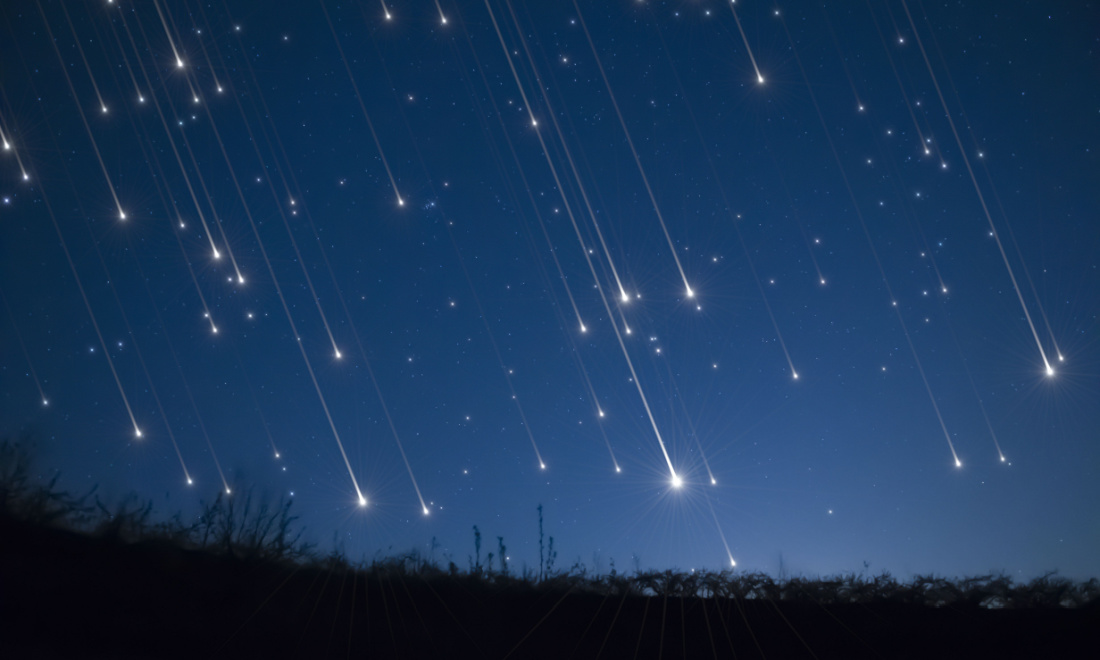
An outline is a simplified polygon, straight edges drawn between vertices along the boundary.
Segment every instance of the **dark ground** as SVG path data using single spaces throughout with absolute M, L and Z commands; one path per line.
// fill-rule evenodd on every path
M 1100 657 L 1100 607 L 997 610 L 974 607 L 932 607 L 899 603 L 824 605 L 813 602 L 604 595 L 519 584 L 509 587 L 494 586 L 467 575 L 396 573 L 366 576 L 338 563 L 329 568 L 250 562 L 150 541 L 132 544 L 0 518 L 0 656 L 7 658 L 216 658 L 224 657 L 517 658 L 712 658 L 856 658 Z

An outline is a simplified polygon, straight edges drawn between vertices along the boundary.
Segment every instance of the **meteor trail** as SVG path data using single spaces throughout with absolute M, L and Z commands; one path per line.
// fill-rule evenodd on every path
M 621 305 L 630 303 L 630 298 L 623 286 L 598 221 L 596 213 L 593 209 L 572 155 L 559 124 L 555 113 L 545 92 L 546 88 L 541 79 L 526 41 L 523 37 L 522 30 L 514 11 L 509 3 L 508 8 L 517 30 L 518 38 L 522 45 L 539 89 L 543 91 L 543 99 L 562 148 L 573 174 L 575 182 L 583 200 L 593 227 L 596 233 L 619 292 Z M 522 94 L 522 85 L 520 89 Z
M 793 380 L 799 379 L 784 338 L 780 330 L 770 303 L 763 287 L 754 262 L 740 228 L 739 221 L 742 215 L 729 212 L 730 219 L 741 246 L 748 266 L 786 360 Z M 672 65 L 672 71 L 682 96 L 701 148 L 710 170 L 713 180 L 719 191 L 724 207 L 728 210 L 731 206 L 712 156 L 700 129 L 694 110 L 688 100 L 687 95 L 675 65 Z M 810 255 L 821 283 L 825 282 L 811 248 Z M 805 240 L 805 233 L 800 222 L 799 226 Z M 668 52 L 663 36 L 661 36 L 662 44 Z M 714 481 L 713 473 L 710 480 Z
M 934 411 L 957 468 L 961 468 L 962 464 L 959 458 L 930 385 L 906 324 L 899 308 L 877 250 L 872 239 L 862 212 L 824 118 L 797 51 L 794 47 L 794 41 L 784 21 L 781 21 L 808 93 L 845 186 L 847 193 L 873 256 L 893 309 L 898 320 Z
M 395 194 L 398 206 L 405 206 L 405 200 L 401 195 L 389 164 L 381 145 L 372 120 L 366 108 L 357 83 L 345 54 L 338 35 L 335 29 L 323 0 L 318 4 L 320 4 L 328 25 L 332 34 L 355 94 L 356 99 L 367 123 L 371 135 Z M 383 0 L 382 5 L 386 12 L 386 17 L 388 21 L 391 17 Z
M 4 152 L 10 152 L 15 158 L 21 173 L 21 177 L 23 181 L 29 181 L 29 175 L 27 172 L 17 149 L 14 148 L 12 143 L 8 136 L 8 133 L 5 133 L 2 126 L 2 122 L 0 122 L 0 139 Z
M 758 84 L 763 84 L 765 81 L 758 67 L 740 20 L 735 7 L 735 0 L 730 0 L 729 6 L 733 15 L 744 44 L 751 63 L 755 72 Z M 574 0 L 575 5 L 577 0 Z
M 533 193 L 512 140 L 510 138 L 499 108 L 491 93 L 491 86 L 478 59 L 478 69 L 482 82 L 489 93 L 488 95 L 510 153 L 516 165 L 516 171 L 520 177 L 522 187 L 526 192 L 542 234 L 545 240 L 561 282 L 565 290 L 577 321 L 579 331 L 582 335 L 588 332 L 588 327 L 582 317 L 573 293 L 547 229 L 546 224 Z M 506 52 L 507 48 L 498 29 L 497 33 Z M 490 15 L 495 25 L 495 18 L 490 11 Z M 518 85 L 518 77 L 514 76 Z M 474 55 L 476 61 L 477 57 L 475 50 Z M 540 137 L 541 145 L 541 134 L 536 132 Z M 514 75 L 516 70 L 512 69 Z
M 121 397 L 134 430 L 135 438 L 140 439 L 143 435 L 141 430 L 137 423 L 130 403 L 123 388 L 112 358 L 102 335 L 98 322 L 92 309 L 86 293 L 57 220 L 48 196 L 43 191 L 41 197 L 50 218 L 67 261 L 96 334 L 100 347 L 108 365 Z
M 203 228 L 211 249 L 212 258 L 216 260 L 221 259 L 221 254 L 214 241 L 214 237 L 207 222 L 174 138 L 173 132 L 168 126 L 165 116 L 155 93 L 151 92 L 150 97 L 154 105 L 162 127 L 168 139 L 171 150 L 174 156 L 184 182 Z M 124 12 L 120 16 L 125 31 L 132 48 L 136 53 L 140 53 L 133 36 L 125 19 Z M 137 60 L 144 79 L 150 90 L 154 89 L 146 69 L 139 56 Z M 143 38 L 148 46 L 148 38 L 140 21 L 136 21 Z M 225 248 L 230 251 L 228 243 Z M 208 307 L 206 311 L 209 316 Z
M 572 0 L 579 20 L 584 31 L 606 89 L 620 123 L 651 202 L 684 285 L 686 298 L 695 298 L 695 293 L 689 283 L 657 202 L 648 178 L 645 173 L 633 141 L 627 128 L 615 96 L 607 77 L 595 46 L 576 0 Z
M 715 511 L 709 497 L 704 490 L 703 494 L 713 518 L 718 532 L 726 552 L 731 567 L 736 567 L 736 562 L 734 559 L 726 538 L 719 522 Z
M 165 30 L 171 49 L 174 55 L 176 67 L 182 69 L 185 65 L 184 61 L 181 58 L 176 46 L 170 29 L 160 6 L 159 0 L 153 0 L 153 3 L 162 24 Z
M 119 220 L 126 220 L 126 215 L 119 200 L 97 144 L 69 75 L 48 20 L 40 4 L 38 8 L 50 38 L 50 42 L 61 66 L 66 82 L 76 104 L 77 109 L 107 183 L 111 195 L 114 200 L 118 213 Z M 23 178 L 27 178 L 26 172 Z
M 73 25 L 68 11 L 64 3 L 61 3 L 62 11 L 74 37 L 74 41 L 81 59 L 92 85 L 98 100 L 100 109 L 102 113 L 106 114 L 108 109 L 101 93 L 81 44 L 81 40 Z
M 423 515 L 429 515 L 430 511 L 425 501 L 393 419 L 358 331 L 355 326 L 353 317 L 340 290 L 338 281 L 324 249 L 314 221 L 307 207 L 303 202 L 301 208 L 312 230 L 346 319 L 382 408 L 392 435 L 399 450 L 420 504 Z M 327 320 L 322 310 L 311 280 L 306 270 L 288 221 L 272 182 L 269 187 L 282 217 L 307 281 L 333 345 L 337 359 L 342 357 L 335 345 Z M 296 175 L 274 125 L 272 125 L 271 134 L 278 145 L 282 156 L 288 167 L 276 167 L 285 190 L 290 193 L 292 181 L 299 194 L 292 197 L 291 204 L 297 206 L 296 197 L 302 197 Z M 264 116 L 271 117 L 270 110 L 256 80 L 254 71 L 249 64 L 248 69 L 256 86 L 257 94 Z M 278 162 L 278 156 L 275 151 L 267 130 L 261 122 L 261 133 L 274 159 Z M 263 160 L 256 139 L 246 121 L 246 127 L 257 157 L 263 165 Z M 234 96 L 238 109 L 245 119 L 245 111 L 238 97 Z M 290 182 L 286 178 L 285 171 L 290 176 Z
M 49 406 L 49 401 L 44 391 L 40 380 L 24 341 L 13 313 L 1 288 L 0 291 L 0 300 L 3 304 L 29 369 L 31 375 L 39 394 L 39 400 L 43 406 Z
M 565 195 L 565 190 L 558 175 L 558 168 L 554 166 L 545 142 L 542 139 L 541 131 L 534 132 L 539 140 L 539 144 L 550 168 L 550 172 L 561 196 L 562 205 L 565 209 L 565 215 L 568 216 L 573 225 L 573 230 L 576 234 L 577 241 L 580 241 L 585 261 L 596 285 L 596 290 L 607 314 L 610 326 L 615 332 L 615 336 L 626 360 L 627 366 L 629 367 L 631 379 L 638 391 L 638 395 L 641 399 L 642 407 L 645 407 L 647 416 L 654 435 L 664 457 L 664 462 L 668 464 L 670 473 L 673 481 L 679 480 L 668 451 L 664 444 L 664 440 L 661 436 L 661 432 L 657 425 L 657 420 L 653 418 L 653 413 L 649 406 L 649 401 L 646 397 L 646 393 L 642 390 L 634 364 L 630 359 L 630 355 L 626 349 L 626 345 L 615 321 L 615 313 L 607 302 L 607 297 L 604 293 L 604 289 L 599 284 L 599 279 L 587 250 L 584 250 L 584 240 L 581 234 L 581 230 L 577 226 L 572 207 L 569 203 L 569 199 Z M 511 62 L 511 57 L 508 52 L 508 48 L 504 41 L 504 36 L 497 25 L 492 9 L 486 0 L 485 7 L 493 21 L 494 26 L 502 48 L 517 84 L 519 87 L 519 77 L 516 73 L 516 68 Z M 664 237 L 669 237 L 667 232 Z M 680 260 L 675 260 L 678 265 Z M 689 293 L 693 295 L 689 287 Z
M 1046 354 L 1023 296 L 999 235 L 995 227 L 984 197 L 978 184 L 966 150 L 962 143 L 958 132 L 941 90 L 906 2 L 902 0 L 902 5 L 913 31 L 914 38 L 917 43 L 933 83 L 963 160 L 989 226 L 991 234 L 995 241 L 1040 354 L 1045 367 L 1045 372 L 1048 377 L 1054 376 L 1055 372 Z

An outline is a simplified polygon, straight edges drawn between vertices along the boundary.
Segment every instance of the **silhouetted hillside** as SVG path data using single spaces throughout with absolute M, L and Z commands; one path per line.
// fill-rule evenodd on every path
M 356 566 L 340 555 L 321 556 L 299 542 L 289 504 L 258 506 L 245 493 L 213 501 L 195 523 L 153 522 L 149 505 L 109 509 L 90 495 L 74 497 L 48 486 L 32 487 L 5 463 L 0 488 L 0 632 L 4 658 L 164 658 L 269 657 L 474 658 L 662 657 L 823 658 L 1066 657 L 1095 646 L 1100 587 L 1095 579 L 1083 584 L 1049 576 L 1021 585 L 999 576 L 952 580 L 928 577 L 901 584 L 888 576 L 775 580 L 764 574 L 647 572 L 592 575 L 579 565 L 567 572 L 555 571 L 549 562 L 523 577 L 510 574 L 506 565 L 481 564 L 480 535 L 470 569 L 442 568 L 413 553 Z

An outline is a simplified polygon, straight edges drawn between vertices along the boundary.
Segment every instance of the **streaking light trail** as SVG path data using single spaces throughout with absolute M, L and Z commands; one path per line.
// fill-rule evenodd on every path
M 928 70 L 959 150 L 989 226 L 991 235 L 995 241 L 1025 317 L 1045 367 L 1045 374 L 1050 378 L 1056 374 L 1046 354 L 1008 258 L 993 221 L 984 197 L 978 184 L 966 149 L 963 145 L 950 111 L 945 100 L 906 2 L 902 0 L 902 5 L 913 31 L 914 36 Z
M 730 0 L 729 6 L 733 15 L 739 32 L 741 36 L 751 63 L 755 73 L 758 84 L 763 84 L 765 80 L 761 73 L 756 61 L 740 20 L 735 7 L 735 0 Z
M 367 110 L 357 84 L 337 33 L 329 15 L 327 8 L 322 0 L 320 4 L 352 86 L 359 106 L 366 121 L 374 143 L 381 159 L 395 195 L 398 206 L 405 206 L 405 201 L 400 192 L 393 174 L 380 142 L 372 120 Z M 391 17 L 383 0 L 382 5 L 386 12 L 386 17 L 388 21 Z
M 686 276 L 675 246 L 668 231 L 665 221 L 655 197 L 653 191 L 625 122 L 613 91 L 608 80 L 594 43 L 589 32 L 576 0 L 573 2 L 579 21 L 584 31 L 594 58 L 623 131 L 655 212 L 685 288 L 685 294 L 687 298 L 695 298 L 695 292 L 690 285 Z
M 177 48 L 170 28 L 161 9 L 159 0 L 152 0 L 166 34 L 173 54 L 176 67 L 180 69 L 184 68 L 185 64 L 181 57 Z
M 41 6 L 37 5 L 41 15 L 55 53 L 60 63 L 66 82 L 74 100 L 79 114 L 98 161 L 103 174 L 107 182 L 108 188 L 117 208 L 119 220 L 125 220 L 126 216 L 118 197 L 95 139 L 65 65 L 48 20 Z M 24 179 L 28 178 L 24 172 Z
M 43 193 L 42 198 L 69 266 L 85 307 L 90 319 L 103 355 L 106 360 L 121 397 L 134 431 L 134 438 L 141 439 L 143 435 L 134 415 L 129 399 L 126 395 L 114 363 L 105 341 L 74 262 L 51 205 L 48 196 Z

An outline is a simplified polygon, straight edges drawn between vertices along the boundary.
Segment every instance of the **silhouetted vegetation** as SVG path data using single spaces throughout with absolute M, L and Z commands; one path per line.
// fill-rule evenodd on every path
M 355 622 L 357 598 L 362 599 L 364 635 L 388 639 L 395 657 L 433 656 L 458 640 L 491 657 L 541 638 L 541 651 L 520 656 L 596 655 L 625 634 L 641 650 L 682 638 L 681 650 L 689 656 L 690 635 L 706 636 L 706 655 L 743 651 L 764 654 L 762 638 L 782 658 L 784 645 L 800 639 L 789 651 L 812 648 L 820 658 L 842 637 L 882 653 L 899 641 L 875 627 L 885 623 L 911 634 L 933 624 L 942 630 L 923 642 L 931 652 L 954 624 L 1019 636 L 1031 626 L 1052 626 L 1065 644 L 1085 633 L 1100 604 L 1100 580 L 1074 581 L 1052 573 L 1023 583 L 1001 573 L 955 579 L 927 575 L 901 582 L 889 574 L 848 574 L 824 578 L 774 577 L 761 572 L 647 570 L 619 573 L 612 558 L 609 573 L 591 571 L 579 560 L 566 570 L 556 568 L 553 536 L 545 537 L 542 506 L 538 506 L 539 567 L 511 572 L 504 537 L 497 536 L 497 549 L 482 562 L 481 531 L 473 526 L 473 550 L 467 571 L 438 562 L 434 537 L 427 558 L 417 551 L 355 563 L 337 545 L 325 555 L 306 542 L 289 499 L 271 505 L 246 489 L 205 502 L 194 521 L 178 515 L 158 521 L 151 502 L 129 497 L 110 507 L 93 490 L 75 495 L 59 488 L 57 475 L 45 482 L 32 477 L 31 454 L 23 443 L 0 441 L 0 585 L 4 603 L 0 616 L 16 639 L 37 611 L 48 617 L 55 603 L 87 600 L 104 607 L 98 625 L 139 603 L 206 620 L 210 611 L 228 618 L 209 633 L 225 655 L 253 637 L 239 632 L 246 622 L 271 630 L 299 624 L 304 632 L 318 611 Z M 164 626 L 127 651 L 141 656 L 181 625 L 154 616 L 143 625 Z M 660 636 L 642 649 L 641 641 L 655 625 Z M 1079 612 L 1083 618 L 1043 615 L 1038 612 Z M 412 634 L 410 626 L 440 637 L 434 640 Z M 305 622 L 299 616 L 306 601 L 314 604 Z M 356 640 L 354 627 L 348 631 L 347 648 Z M 340 583 L 339 594 L 331 593 L 330 580 Z M 844 646 L 843 657 L 862 654 Z M 39 650 L 29 639 L 20 648 Z

